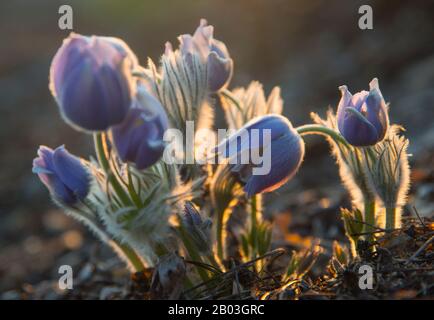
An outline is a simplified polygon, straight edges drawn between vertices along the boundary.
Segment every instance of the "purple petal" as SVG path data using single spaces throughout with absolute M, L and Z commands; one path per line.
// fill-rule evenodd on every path
M 378 141 L 382 141 L 385 136 L 389 126 L 389 122 L 388 115 L 387 106 L 378 87 L 378 81 L 377 86 L 371 89 L 365 103 L 367 112 L 367 119 L 376 129 L 378 137 Z
M 342 131 L 344 124 L 346 114 L 346 110 L 345 109 L 352 106 L 352 96 L 350 92 L 348 90 L 347 86 L 344 85 L 339 87 L 339 89 L 341 92 L 341 98 L 338 105 L 337 112 L 337 117 L 338 127 L 340 131 Z
M 88 37 L 72 34 L 64 43 L 53 60 L 50 73 L 50 87 L 59 105 L 62 115 L 68 123 L 79 129 L 95 131 L 105 130 L 110 126 L 120 123 L 124 118 L 131 104 L 131 98 L 135 93 L 135 83 L 132 79 L 131 70 L 137 66 L 137 59 L 130 49 L 122 40 L 108 37 Z
M 98 70 L 93 72 L 90 60 L 84 60 L 82 64 L 73 70 L 64 86 L 61 98 L 61 106 L 62 114 L 67 121 L 81 128 L 88 130 L 105 130 L 110 126 L 122 122 L 126 115 L 131 103 L 131 87 L 120 77 L 119 73 L 105 65 Z
M 54 155 L 55 151 L 50 148 L 42 146 L 38 149 L 38 157 L 33 160 L 33 167 L 32 171 L 37 174 L 41 181 L 47 188 L 56 200 L 68 204 L 73 204 L 77 201 L 77 197 L 72 190 L 67 187 L 58 176 L 54 163 Z
M 69 74 L 70 70 L 80 63 L 82 58 L 82 54 L 86 49 L 87 44 L 88 46 L 88 38 L 80 35 L 72 33 L 69 37 L 64 40 L 61 48 L 57 52 L 53 59 L 50 69 L 50 87 L 54 96 L 58 96 L 63 83 L 66 79 Z
M 264 135 L 264 130 L 271 130 L 271 141 L 272 141 L 285 134 L 292 128 L 292 124 L 284 117 L 280 115 L 267 115 L 252 119 L 236 132 L 220 143 L 217 148 L 223 157 L 231 157 L 235 155 L 235 153 L 240 153 L 253 148 L 260 148 L 264 147 L 264 143 L 263 139 Z M 258 129 L 259 139 L 253 139 L 252 130 Z M 244 139 L 240 139 L 239 137 L 245 137 Z
M 56 174 L 63 184 L 76 195 L 80 199 L 84 199 L 87 195 L 89 191 L 90 187 L 90 177 L 88 172 L 81 162 L 78 158 L 72 155 L 62 146 L 57 148 L 54 152 L 53 157 L 53 163 L 55 167 Z
M 196 209 L 192 203 L 187 201 L 184 206 L 184 217 L 186 221 L 189 226 L 201 226 L 203 221 L 202 220 L 201 216 L 197 209 Z
M 229 82 L 232 77 L 233 65 L 233 61 L 230 59 L 224 59 L 218 56 L 217 52 L 211 52 L 208 56 L 207 70 L 208 74 L 208 86 L 211 92 L 216 92 L 220 90 L 226 86 Z
M 206 59 L 210 51 L 211 41 L 213 37 L 213 30 L 214 30 L 213 26 L 209 26 L 207 25 L 207 21 L 205 19 L 201 19 L 199 27 L 198 27 L 193 35 L 193 41 L 196 49 L 199 53 L 203 59 Z
M 271 142 L 271 159 L 270 172 L 265 175 L 251 175 L 251 176 L 244 188 L 248 198 L 255 194 L 274 191 L 279 188 L 295 175 L 300 166 L 304 156 L 304 143 L 300 136 L 294 132 L 291 132 Z
M 160 159 L 163 153 L 165 146 L 163 142 L 164 133 L 168 125 L 168 121 L 167 116 L 158 100 L 146 92 L 140 90 L 135 103 L 136 107 L 129 110 L 125 120 L 122 124 L 115 126 L 111 130 L 113 142 L 116 148 L 118 154 L 122 161 L 135 163 L 138 169 L 144 169 L 152 165 Z
M 349 143 L 354 146 L 366 146 L 375 144 L 378 140 L 378 136 L 376 128 L 358 111 L 354 108 L 348 108 L 346 111 L 345 121 L 342 129 L 340 129 L 341 133 L 348 142 Z
M 211 52 L 215 52 L 218 56 L 219 57 L 223 59 L 228 59 L 230 58 L 229 53 L 225 44 L 221 41 L 214 39 L 212 39 L 210 48 Z
M 52 188 L 49 175 L 53 174 L 52 156 L 53 152 L 49 147 L 41 146 L 38 150 L 38 157 L 33 160 L 32 172 L 37 174 L 43 184 L 50 190 L 52 190 Z

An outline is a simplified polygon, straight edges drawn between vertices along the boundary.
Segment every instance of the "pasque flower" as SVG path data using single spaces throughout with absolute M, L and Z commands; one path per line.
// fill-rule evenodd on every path
M 138 64 L 137 59 L 125 42 L 116 38 L 92 36 L 88 37 L 72 33 L 63 43 L 53 59 L 50 70 L 50 89 L 58 104 L 62 115 L 65 120 L 76 128 L 89 131 L 99 131 L 104 130 L 123 121 L 130 107 L 135 91 L 135 83 L 132 79 L 131 70 Z
M 203 252 L 207 252 L 211 249 L 210 242 L 210 232 L 212 224 L 211 219 L 207 218 L 203 219 L 200 213 L 195 207 L 193 203 L 186 201 L 183 214 L 181 216 L 183 224 L 194 243 L 197 247 L 199 251 Z
M 233 62 L 224 43 L 213 38 L 214 26 L 208 25 L 206 19 L 201 19 L 200 24 L 193 35 L 187 34 L 182 35 L 179 37 L 181 53 L 185 55 L 195 53 L 199 55 L 203 62 L 207 64 L 208 84 L 209 88 L 213 93 L 225 87 L 229 82 L 232 76 L 233 70 Z
M 32 171 L 38 175 L 40 179 L 48 189 L 55 200 L 67 205 L 73 205 L 80 201 L 85 199 L 89 192 L 90 188 L 90 174 L 79 158 L 70 154 L 62 145 L 54 150 L 45 146 L 40 146 L 38 150 L 38 157 L 33 160 L 33 167 Z
M 240 177 L 241 181 L 245 183 L 244 189 L 248 197 L 259 193 L 270 192 L 280 187 L 290 179 L 297 171 L 304 157 L 304 142 L 292 125 L 288 119 L 280 115 L 274 114 L 260 117 L 254 118 L 235 133 L 220 143 L 216 149 L 218 154 L 230 159 L 230 163 L 232 163 L 232 171 L 237 173 Z M 252 159 L 253 153 L 263 152 L 262 163 L 254 163 L 250 161 L 247 163 L 243 163 L 243 155 L 250 154 Z M 255 170 L 261 167 L 269 167 L 268 173 L 255 174 Z M 266 132 L 269 132 L 268 140 Z M 235 164 L 232 160 L 236 159 Z
M 167 116 L 160 102 L 146 90 L 143 86 L 139 86 L 134 105 L 129 111 L 124 121 L 120 124 L 112 127 L 111 132 L 112 141 L 121 160 L 125 162 L 131 162 L 135 164 L 138 169 L 144 169 L 156 163 L 162 156 L 165 146 L 163 139 L 164 133 L 168 126 L 168 121 Z
M 375 77 L 370 83 L 370 92 L 362 91 L 352 95 L 348 90 L 346 86 L 339 87 L 342 94 L 338 107 L 337 116 L 338 128 L 340 132 L 349 143 L 354 146 L 367 146 L 374 145 L 385 137 L 389 124 L 387 106 L 379 88 L 378 81 Z

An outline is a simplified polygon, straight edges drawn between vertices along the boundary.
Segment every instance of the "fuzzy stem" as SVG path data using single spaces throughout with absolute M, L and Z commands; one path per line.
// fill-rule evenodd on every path
M 127 188 L 130 195 L 137 208 L 141 208 L 142 207 L 142 203 L 141 199 L 139 195 L 136 191 L 134 187 L 134 182 L 133 184 L 132 176 L 130 170 L 129 165 L 127 165 L 127 173 L 128 181 Z
M 217 255 L 220 261 L 223 261 L 225 258 L 225 245 L 224 236 L 226 225 L 226 223 L 230 214 L 229 210 L 230 206 L 224 209 L 221 208 L 220 205 L 217 205 L 217 212 L 216 231 L 217 251 Z
M 102 169 L 106 172 L 107 176 L 115 191 L 124 204 L 128 205 L 132 204 L 128 196 L 114 175 L 111 173 L 110 166 L 107 156 L 107 150 L 104 138 L 103 137 L 103 133 L 94 133 L 94 137 L 95 149 L 99 163 Z M 134 250 L 129 245 L 123 244 L 115 240 L 113 241 L 119 249 L 125 256 L 129 261 L 134 268 L 136 272 L 143 271 L 145 268 L 140 258 Z
M 367 239 L 368 241 L 372 241 L 374 237 L 373 234 L 376 228 L 375 210 L 376 208 L 375 200 L 367 199 L 364 202 L 364 217 L 365 221 L 364 228 L 363 232 L 368 233 L 367 235 Z
M 394 207 L 386 207 L 386 226 L 385 224 L 386 230 L 391 230 L 395 228 L 396 224 L 396 208 Z
M 95 149 L 99 163 L 101 167 L 106 173 L 107 177 L 113 188 L 115 192 L 124 204 L 128 206 L 132 205 L 131 201 L 127 194 L 115 176 L 111 171 L 110 166 L 107 155 L 107 150 L 105 142 L 103 138 L 103 133 L 94 133 L 94 139 Z
M 250 205 L 251 205 L 250 219 L 251 225 L 251 234 L 252 254 L 251 259 L 255 259 L 256 257 L 257 252 L 258 248 L 258 233 L 257 226 L 258 222 L 257 211 L 257 197 L 255 194 L 251 199 Z
M 235 106 L 242 115 L 243 115 L 243 111 L 240 103 L 236 97 L 233 94 L 230 90 L 224 89 L 220 91 L 220 94 L 233 102 Z M 246 121 L 246 119 L 243 119 L 244 124 Z
M 94 136 L 94 139 L 95 149 L 98 161 L 102 168 L 105 172 L 108 172 L 110 168 L 108 159 L 107 158 L 107 150 L 105 142 L 103 138 L 103 133 L 94 133 L 93 138 Z
M 221 216 L 224 214 L 218 214 L 216 226 L 216 231 L 217 251 L 217 255 L 221 261 L 222 260 L 224 259 L 223 244 L 223 220 Z
M 188 254 L 192 260 L 198 262 L 203 263 L 203 261 L 197 249 L 192 242 L 188 234 L 182 225 L 180 225 L 178 229 L 181 237 L 181 239 Z M 208 282 L 206 281 L 210 280 L 208 273 L 202 268 L 196 265 L 196 269 L 199 275 L 203 282 Z
M 135 272 L 139 272 L 144 271 L 145 267 L 139 256 L 137 254 L 131 247 L 125 244 L 123 244 L 117 241 L 113 241 L 116 245 L 122 252 L 131 264 L 133 267 Z
M 348 147 L 348 144 L 346 140 L 336 131 L 321 125 L 315 124 L 306 124 L 308 125 L 303 125 L 296 128 L 295 128 L 298 133 L 303 136 L 304 135 L 314 134 L 319 135 L 328 136 L 332 138 L 334 140 L 339 142 Z

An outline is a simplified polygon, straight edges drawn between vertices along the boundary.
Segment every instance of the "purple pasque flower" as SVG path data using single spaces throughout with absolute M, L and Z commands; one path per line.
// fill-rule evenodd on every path
M 237 173 L 241 181 L 245 183 L 244 190 L 248 197 L 260 193 L 270 192 L 276 190 L 289 180 L 298 171 L 304 156 L 304 142 L 292 125 L 288 119 L 281 115 L 273 114 L 258 117 L 253 119 L 232 135 L 219 144 L 217 148 L 217 153 L 228 159 L 233 172 Z M 260 157 L 256 156 L 256 161 L 253 155 L 262 153 L 262 159 L 257 161 Z M 245 161 L 248 157 L 249 161 Z
M 371 146 L 383 140 L 389 127 L 388 108 L 380 91 L 377 78 L 375 78 L 369 83 L 370 91 L 361 91 L 353 95 L 348 91 L 346 86 L 339 87 L 342 96 L 338 106 L 337 117 L 338 127 L 341 134 L 346 139 L 348 143 L 354 146 Z
M 60 203 L 72 206 L 78 202 L 85 199 L 89 192 L 91 179 L 88 171 L 79 158 L 71 154 L 62 145 L 54 150 L 45 146 L 40 146 L 38 150 L 38 157 L 33 160 L 33 166 L 32 171 L 38 175 L 40 179 L 50 192 L 55 200 L 59 201 Z
M 184 210 L 181 216 L 182 221 L 183 225 L 191 238 L 193 242 L 201 252 L 209 252 L 211 248 L 210 241 L 210 232 L 212 224 L 211 219 L 207 218 L 203 219 L 201 215 L 192 202 L 186 201 L 184 206 Z
M 124 121 L 120 124 L 112 127 L 111 132 L 111 136 L 113 144 L 121 160 L 125 162 L 131 162 L 135 164 L 137 168 L 141 170 L 149 167 L 158 161 L 161 157 L 164 151 L 165 145 L 163 138 L 164 134 L 168 127 L 168 120 L 167 115 L 160 102 L 143 87 L 140 84 L 134 104 L 134 105 L 129 111 Z
M 229 53 L 224 43 L 213 38 L 214 26 L 208 25 L 206 19 L 201 19 L 200 24 L 193 35 L 187 34 L 179 36 L 180 46 L 181 53 L 185 56 L 196 53 L 207 66 L 208 84 L 210 91 L 216 92 L 227 86 L 232 77 L 233 69 L 233 60 L 230 58 Z
M 74 127 L 80 130 L 93 131 L 102 131 L 123 121 L 130 107 L 135 91 L 135 82 L 132 78 L 131 71 L 138 64 L 137 59 L 125 42 L 119 39 L 110 37 L 86 36 L 72 33 L 69 37 L 65 39 L 53 59 L 50 70 L 50 89 L 58 104 L 63 118 Z
M 186 201 L 184 205 L 184 209 L 182 217 L 185 224 L 190 227 L 194 227 L 194 226 L 198 227 L 202 225 L 203 221 L 201 215 L 197 209 L 195 208 L 194 204 L 189 201 Z

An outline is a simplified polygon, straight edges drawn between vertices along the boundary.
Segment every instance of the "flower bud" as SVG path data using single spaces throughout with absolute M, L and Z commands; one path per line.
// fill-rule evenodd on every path
M 198 211 L 191 202 L 186 202 L 185 205 L 183 215 L 181 216 L 183 224 L 186 230 L 196 246 L 200 252 L 206 253 L 210 252 L 211 248 L 210 243 L 210 232 L 212 224 L 211 219 L 203 219 Z
M 382 141 L 386 134 L 389 124 L 387 106 L 380 91 L 378 81 L 375 77 L 370 83 L 370 92 L 364 91 L 356 93 L 353 97 L 345 85 L 338 88 L 341 90 L 342 96 L 338 106 L 337 117 L 339 131 L 350 144 L 354 146 L 370 146 Z
M 38 157 L 33 160 L 33 167 L 32 171 L 38 175 L 40 179 L 52 194 L 53 198 L 63 204 L 69 205 L 73 205 L 80 201 L 85 199 L 89 192 L 90 188 L 90 176 L 88 171 L 78 158 L 72 155 L 62 146 L 59 147 L 54 150 L 45 146 L 41 146 L 38 150 Z
M 50 89 L 58 104 L 63 118 L 74 127 L 81 130 L 94 131 L 107 130 L 110 126 L 122 123 L 130 107 L 132 99 L 135 93 L 135 83 L 132 79 L 131 70 L 138 64 L 137 59 L 125 42 L 117 38 L 92 36 L 88 37 L 72 33 L 63 43 L 53 59 L 50 70 Z
M 152 276 L 150 292 L 152 299 L 164 299 L 168 300 L 179 299 L 183 288 L 183 282 L 186 276 L 187 268 L 184 259 L 176 253 L 168 253 L 160 258 Z
M 244 190 L 248 197 L 260 193 L 270 192 L 276 190 L 289 180 L 298 170 L 304 157 L 304 142 L 292 125 L 288 119 L 280 115 L 267 115 L 260 117 L 254 118 L 235 133 L 226 139 L 217 147 L 218 153 L 224 157 L 229 158 L 229 163 L 233 164 L 235 159 L 236 161 L 232 167 L 232 171 L 237 173 L 242 181 L 245 182 Z M 259 153 L 261 150 L 263 155 L 260 162 L 253 161 L 254 155 Z M 249 160 L 246 164 L 243 158 L 246 154 L 249 155 Z M 265 168 L 269 168 L 268 173 L 260 172 Z M 241 139 L 241 143 L 237 142 Z
M 233 62 L 224 43 L 213 38 L 214 26 L 208 26 L 206 19 L 201 19 L 200 24 L 193 35 L 186 34 L 179 37 L 180 45 L 180 49 L 183 55 L 187 57 L 191 54 L 196 53 L 201 57 L 202 62 L 206 63 L 207 67 L 208 81 L 208 87 L 211 92 L 216 92 L 227 86 L 227 85 L 232 77 L 233 69 Z
M 140 87 L 133 107 L 129 111 L 123 123 L 112 127 L 111 132 L 112 141 L 121 160 L 125 162 L 133 162 L 139 170 L 148 168 L 159 160 L 163 154 L 165 146 L 163 139 L 164 133 L 168 126 L 168 121 L 167 116 L 160 102 L 145 90 L 144 88 Z

